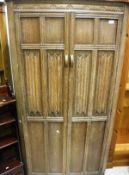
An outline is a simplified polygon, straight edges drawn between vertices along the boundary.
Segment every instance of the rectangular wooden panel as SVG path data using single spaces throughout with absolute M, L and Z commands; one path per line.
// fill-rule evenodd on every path
M 47 67 L 48 77 L 48 110 L 49 116 L 62 116 L 63 108 L 62 110 L 63 96 L 63 61 L 64 55 L 63 51 L 55 50 L 48 50 L 47 53 L 47 63 L 48 69 Z
M 30 155 L 32 166 L 32 171 L 35 172 L 39 173 L 41 172 L 45 172 L 45 154 L 44 137 L 44 127 L 43 123 L 36 122 L 32 122 L 28 124 L 29 140 L 29 141 L 31 148 L 31 155 Z
M 38 50 L 24 50 L 23 54 L 24 60 L 25 79 L 26 91 L 27 109 L 27 111 L 28 115 L 33 116 L 39 115 L 38 116 L 42 114 L 42 108 L 41 89 L 41 62 L 40 51 Z
M 86 134 L 87 128 L 87 124 L 82 122 L 83 123 L 73 123 L 72 126 L 72 130 L 71 134 L 72 132 L 71 139 L 71 156 L 70 171 L 73 172 L 82 172 L 83 170 L 84 154 L 85 150 Z
M 51 44 L 63 44 L 64 42 L 64 18 L 58 17 L 46 17 L 45 24 L 45 30 L 46 34 L 45 35 L 46 39 L 46 43 Z
M 106 114 L 110 111 L 107 111 L 108 107 L 108 101 L 110 93 L 110 89 L 112 85 L 111 82 L 111 78 L 113 75 L 113 68 L 114 52 L 112 51 L 98 51 L 97 64 L 97 68 L 96 83 L 94 105 L 94 114 L 97 115 L 108 115 Z
M 91 67 L 92 55 L 92 51 L 75 51 L 75 61 L 76 59 L 75 66 L 75 72 L 74 76 L 75 80 L 74 79 L 75 84 L 74 89 L 75 87 L 74 98 L 74 115 L 78 117 L 78 116 L 82 116 L 87 115 L 88 104 L 89 96 L 89 87 L 91 75 Z
M 89 141 L 88 145 L 87 160 L 86 171 L 88 172 L 92 172 L 99 171 L 100 164 L 101 158 L 102 153 L 103 143 L 105 128 L 105 122 L 93 122 L 92 121 L 90 130 L 89 135 Z
M 21 18 L 21 35 L 22 43 L 27 44 L 31 44 L 40 43 L 40 22 L 38 17 L 27 17 L 25 18 Z
M 99 34 L 99 43 L 102 44 L 114 44 L 116 43 L 117 29 L 118 21 L 113 19 L 100 19 Z
M 77 18 L 75 22 L 75 43 L 78 44 L 86 44 L 93 43 L 94 35 L 94 19 L 78 18 Z
M 63 124 L 61 123 L 49 123 L 48 128 L 48 151 L 49 167 L 49 172 L 54 173 L 62 173 L 63 171 Z

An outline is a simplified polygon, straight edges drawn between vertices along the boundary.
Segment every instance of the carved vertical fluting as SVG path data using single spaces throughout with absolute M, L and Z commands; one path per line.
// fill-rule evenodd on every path
M 113 57 L 114 53 L 111 51 L 99 51 L 98 55 L 97 72 L 96 82 L 95 97 L 95 104 L 94 109 L 96 114 L 106 114 L 107 112 L 108 98 L 110 94 L 110 82 L 112 73 L 112 69 Z
M 48 51 L 47 55 L 48 59 L 48 92 L 49 110 L 49 114 L 50 116 L 54 116 L 61 115 L 62 113 L 62 104 L 63 96 L 62 98 L 63 79 L 63 70 L 62 66 L 63 62 L 62 57 L 63 59 L 63 52 L 61 51 Z
M 76 62 L 75 79 L 75 98 L 74 105 L 75 115 L 86 115 L 87 113 L 88 97 L 89 97 L 88 92 L 89 94 L 89 88 L 90 72 L 90 66 L 91 56 L 91 52 L 89 51 L 77 51 L 76 54 Z
M 28 115 L 37 116 L 37 115 L 41 115 L 42 111 L 42 107 L 41 94 L 41 80 L 40 75 L 41 77 L 40 62 L 40 56 L 39 51 L 34 51 L 26 50 L 25 52 L 24 50 L 25 64 L 25 69 L 26 77 L 25 76 L 26 83 L 27 97 L 28 110 L 27 108 Z

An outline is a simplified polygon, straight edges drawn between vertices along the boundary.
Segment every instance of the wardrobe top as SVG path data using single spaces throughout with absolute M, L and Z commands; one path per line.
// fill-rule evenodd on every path
M 108 2 L 113 3 L 118 2 L 123 3 L 121 2 L 128 3 L 129 3 L 129 0 L 6 0 L 4 1 L 9 2 L 13 1 L 15 3 L 43 3 L 41 2 L 46 3 L 70 3 L 68 2 L 73 3 L 79 3 L 77 4 L 87 3 L 90 2 L 88 3 L 97 2 L 102 2 L 100 3 L 104 2 Z

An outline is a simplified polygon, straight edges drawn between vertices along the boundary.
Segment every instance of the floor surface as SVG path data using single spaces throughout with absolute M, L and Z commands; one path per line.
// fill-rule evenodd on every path
M 111 169 L 107 169 L 105 173 L 105 175 L 129 175 L 129 167 L 115 167 Z

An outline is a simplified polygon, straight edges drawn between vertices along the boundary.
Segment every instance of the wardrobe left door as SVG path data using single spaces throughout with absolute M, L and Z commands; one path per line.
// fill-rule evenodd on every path
M 66 131 L 67 115 L 68 77 L 68 71 L 69 67 L 68 62 L 68 13 L 27 13 L 19 12 L 15 14 L 16 36 L 18 56 L 18 62 L 23 83 L 23 90 L 25 105 L 21 106 L 21 108 L 24 108 L 24 117 L 26 124 L 26 132 L 24 133 L 26 141 L 25 141 L 27 156 L 28 167 L 29 171 L 29 175 L 54 174 L 56 173 L 63 174 L 65 173 L 66 151 Z

